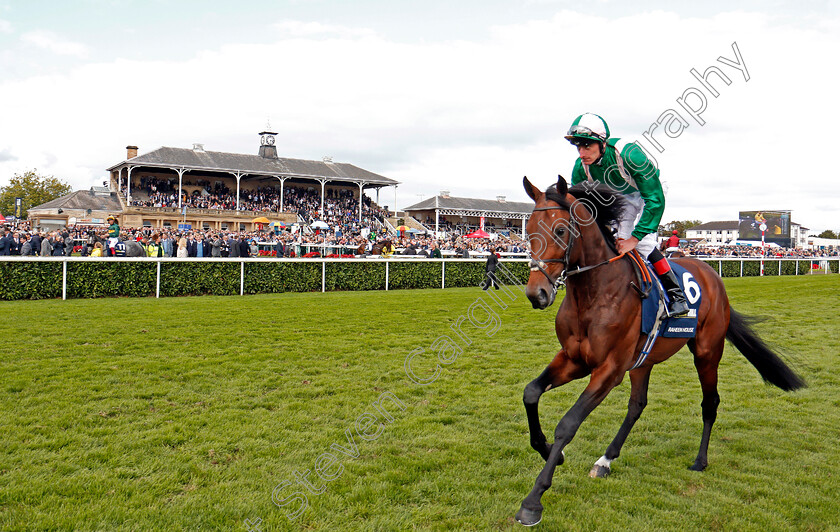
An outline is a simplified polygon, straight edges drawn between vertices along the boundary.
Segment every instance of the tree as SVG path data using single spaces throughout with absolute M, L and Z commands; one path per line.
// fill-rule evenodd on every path
M 838 235 L 834 232 L 830 230 L 826 230 L 816 236 L 819 238 L 833 239 L 837 239 Z
M 21 175 L 17 174 L 11 179 L 9 185 L 0 188 L 0 213 L 7 215 L 14 214 L 15 198 L 20 197 L 22 201 L 21 217 L 26 219 L 29 208 L 51 201 L 71 192 L 72 186 L 52 176 L 42 176 L 37 174 L 36 168 Z
M 677 230 L 679 238 L 685 238 L 686 234 L 686 230 L 704 223 L 700 220 L 684 220 L 682 221 L 673 221 L 659 226 L 659 236 L 670 236 L 673 230 Z

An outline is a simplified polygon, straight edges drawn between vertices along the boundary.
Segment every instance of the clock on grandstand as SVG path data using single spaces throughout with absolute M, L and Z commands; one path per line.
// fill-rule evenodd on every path
M 260 132 L 261 138 L 261 146 L 274 146 L 276 141 L 275 138 L 276 132 L 262 131 L 264 132 Z

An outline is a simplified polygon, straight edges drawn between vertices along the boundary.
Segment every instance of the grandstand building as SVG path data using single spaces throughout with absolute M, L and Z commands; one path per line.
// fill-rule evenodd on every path
M 348 163 L 337 163 L 326 157 L 321 161 L 277 157 L 274 132 L 264 130 L 260 134 L 260 146 L 257 155 L 208 151 L 199 143 L 191 149 L 163 147 L 139 156 L 137 146 L 127 146 L 127 159 L 108 168 L 110 175 L 105 187 L 95 187 L 89 191 L 79 191 L 31 209 L 29 217 L 34 226 L 93 225 L 102 224 L 108 214 L 119 214 L 121 226 L 167 228 L 187 224 L 191 229 L 247 231 L 257 229 L 254 219 L 262 217 L 287 224 L 308 223 L 332 213 L 334 218 L 366 220 L 366 225 L 381 226 L 387 213 L 378 206 L 380 188 L 393 186 L 395 195 L 399 182 Z M 364 195 L 365 191 L 376 191 L 376 204 Z
M 495 200 L 455 197 L 450 196 L 448 191 L 441 191 L 439 195 L 424 200 L 404 209 L 407 214 L 428 228 L 437 232 L 455 230 L 466 233 L 479 229 L 508 232 L 512 235 L 518 233 L 524 240 L 525 234 L 525 226 L 534 208 L 533 202 L 507 202 L 505 196 L 497 196 Z
M 305 191 L 320 196 L 320 208 L 314 211 L 323 215 L 325 198 L 334 195 L 354 198 L 361 220 L 366 202 L 364 195 L 365 190 L 375 190 L 378 199 L 380 188 L 399 185 L 397 181 L 347 163 L 336 163 L 327 157 L 320 161 L 285 158 L 278 157 L 275 142 L 276 132 L 261 131 L 258 155 L 208 151 L 199 143 L 191 149 L 163 147 L 138 156 L 138 147 L 128 146 L 126 160 L 109 167 L 111 189 L 117 191 L 123 208 L 121 223 L 128 226 L 173 227 L 181 223 L 190 224 L 192 228 L 220 230 L 254 230 L 252 219 L 262 216 L 288 224 L 303 222 L 300 206 L 295 204 L 296 192 Z

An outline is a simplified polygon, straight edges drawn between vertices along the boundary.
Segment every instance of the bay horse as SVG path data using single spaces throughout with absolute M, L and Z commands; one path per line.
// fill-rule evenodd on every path
M 393 245 L 391 239 L 383 240 L 377 242 L 373 245 L 369 255 L 381 255 L 383 249 L 393 249 Z
M 535 309 L 544 309 L 553 303 L 559 285 L 566 284 L 566 294 L 555 318 L 555 329 L 561 348 L 544 371 L 525 387 L 523 399 L 530 432 L 530 444 L 547 462 L 515 517 L 517 521 L 529 527 L 540 522 L 543 510 L 540 498 L 551 485 L 554 469 L 564 461 L 563 449 L 569 443 L 584 420 L 624 378 L 624 374 L 629 371 L 631 387 L 627 414 L 616 436 L 589 473 L 593 477 L 606 477 L 610 471 L 610 463 L 617 458 L 630 431 L 646 406 L 649 380 L 653 366 L 669 358 L 686 344 L 692 352 L 703 395 L 701 406 L 703 427 L 699 451 L 690 469 L 701 472 L 708 466 L 707 451 L 719 401 L 717 389 L 718 367 L 727 338 L 758 371 L 764 380 L 785 390 L 794 390 L 805 386 L 805 382 L 765 345 L 749 326 L 747 319 L 731 308 L 722 280 L 712 268 L 697 259 L 681 259 L 674 261 L 684 267 L 699 285 L 702 293 L 695 338 L 659 338 L 643 364 L 633 369 L 647 336 L 641 334 L 641 299 L 633 284 L 636 274 L 630 260 L 619 260 L 612 228 L 624 208 L 623 195 L 608 187 L 585 182 L 570 188 L 562 177 L 558 175 L 558 182 L 542 192 L 525 178 L 522 184 L 536 205 L 526 227 L 531 250 L 530 273 L 525 293 Z M 538 403 L 541 395 L 551 389 L 588 375 L 590 379 L 584 391 L 556 426 L 553 445 L 548 443 L 540 425 Z

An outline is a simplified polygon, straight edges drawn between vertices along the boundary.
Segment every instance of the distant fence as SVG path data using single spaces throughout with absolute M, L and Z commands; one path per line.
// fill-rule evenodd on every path
M 0 300 L 90 298 L 114 296 L 143 297 L 166 297 L 209 294 L 222 295 L 292 292 L 320 292 L 343 290 L 381 290 L 478 286 L 485 278 L 485 259 L 432 259 L 403 257 L 352 259 L 203 258 L 199 259 L 160 258 L 20 257 L 0 257 Z M 814 258 L 810 259 L 764 259 L 764 276 L 838 273 L 840 258 Z M 761 259 L 715 259 L 701 258 L 723 277 L 759 276 L 761 269 Z M 500 278 L 503 285 L 524 283 L 530 273 L 526 259 L 501 259 L 507 278 Z
M 701 258 L 697 259 L 705 262 L 715 269 L 721 277 L 733 277 L 756 276 L 762 275 L 761 271 L 763 262 L 763 276 L 797 275 L 838 273 L 840 267 L 840 258 L 835 257 L 829 258 L 814 257 L 796 259 L 786 258 L 760 259 L 762 258 L 725 259 Z
M 113 296 L 146 297 L 164 297 L 207 294 L 218 295 L 349 290 L 381 290 L 478 286 L 485 278 L 485 259 L 368 258 L 338 259 L 323 258 L 301 259 L 249 258 L 136 258 L 114 257 L 103 258 L 77 257 L 0 257 L 0 300 L 89 298 Z M 501 259 L 508 278 L 501 280 L 505 284 L 523 284 L 530 273 L 525 259 Z

